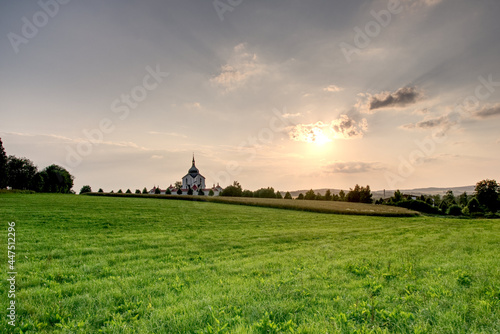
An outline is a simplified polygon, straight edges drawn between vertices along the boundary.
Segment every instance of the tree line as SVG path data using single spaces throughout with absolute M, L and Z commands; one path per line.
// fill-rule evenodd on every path
M 32 161 L 26 158 L 20 158 L 13 155 L 7 155 L 0 137 L 0 189 L 8 188 L 19 190 L 26 190 L 39 192 L 60 193 L 71 193 L 73 185 L 74 178 L 67 170 L 60 166 L 53 164 L 39 171 Z
M 300 193 L 296 199 L 299 200 L 313 200 L 336 201 L 341 201 L 365 203 L 373 203 L 372 194 L 369 185 L 362 187 L 357 184 L 354 188 L 351 188 L 347 194 L 342 189 L 338 195 L 333 193 L 329 190 L 325 191 L 325 195 L 321 195 L 320 192 L 316 193 L 311 189 L 304 194 Z M 238 197 L 272 198 L 285 199 L 292 199 L 291 193 L 287 191 L 283 197 L 280 191 L 275 191 L 273 187 L 262 188 L 255 191 L 248 190 L 244 190 L 238 181 L 234 181 L 233 185 L 228 186 L 222 191 L 221 196 Z
M 496 180 L 485 179 L 476 183 L 473 195 L 469 195 L 465 192 L 456 197 L 451 190 L 448 190 L 444 196 L 436 195 L 421 195 L 416 199 L 406 198 L 398 189 L 393 196 L 386 201 L 380 200 L 375 203 L 398 206 L 426 213 L 435 214 L 442 214 L 456 216 L 466 215 L 475 216 L 494 215 L 500 208 L 500 186 Z

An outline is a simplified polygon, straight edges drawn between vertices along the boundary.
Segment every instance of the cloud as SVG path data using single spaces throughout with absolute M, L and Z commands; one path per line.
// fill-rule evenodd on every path
M 490 106 L 486 106 L 484 107 L 480 110 L 474 113 L 474 115 L 476 118 L 480 118 L 482 119 L 495 116 L 499 116 L 500 114 L 500 104 L 495 104 L 497 105 Z
M 337 119 L 335 119 L 328 123 L 321 122 L 321 121 L 311 124 L 300 124 L 293 126 L 289 132 L 289 136 L 291 140 L 311 143 L 318 142 L 322 143 L 331 141 L 334 139 L 349 139 L 362 138 L 367 130 L 368 125 L 366 119 L 363 119 L 359 122 L 346 115 L 342 115 Z
M 179 134 L 175 132 L 165 132 L 149 131 L 149 134 L 158 135 L 164 135 L 176 137 L 187 138 L 187 136 L 182 134 Z
M 295 113 L 293 114 L 289 113 L 285 113 L 281 115 L 284 118 L 293 118 L 301 116 L 301 113 Z
M 201 104 L 198 102 L 193 102 L 191 103 L 186 103 L 185 102 L 184 107 L 191 108 L 199 109 L 201 108 Z
M 355 162 L 336 162 L 330 163 L 324 167 L 326 173 L 342 173 L 346 174 L 361 173 L 370 172 L 381 169 L 380 163 L 375 163 L 359 162 L 353 161 Z
M 323 90 L 327 92 L 339 92 L 344 90 L 343 88 L 336 85 L 330 85 L 326 87 Z
M 401 126 L 401 128 L 406 129 L 423 129 L 421 130 L 431 129 L 445 125 L 449 124 L 448 114 L 443 116 L 426 120 L 415 123 L 411 123 L 407 124 Z
M 221 88 L 226 92 L 234 90 L 244 85 L 249 78 L 259 75 L 265 72 L 264 66 L 258 62 L 258 58 L 256 54 L 248 53 L 246 50 L 246 43 L 242 43 L 234 47 L 232 55 L 226 64 L 222 65 L 219 74 L 211 79 L 210 82 L 215 86 Z
M 152 154 L 151 159 L 162 159 L 165 158 L 161 155 L 153 155 Z
M 403 87 L 394 92 L 383 92 L 375 95 L 367 94 L 359 94 L 366 99 L 363 101 L 359 101 L 357 105 L 356 105 L 361 112 L 368 113 L 373 113 L 374 110 L 386 108 L 402 108 L 412 104 L 414 104 L 421 100 L 423 96 L 422 92 L 415 87 Z

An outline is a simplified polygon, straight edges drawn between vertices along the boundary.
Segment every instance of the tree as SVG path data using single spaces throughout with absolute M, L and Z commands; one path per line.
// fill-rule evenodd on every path
M 450 206 L 457 203 L 456 202 L 455 197 L 452 190 L 448 190 L 444 196 L 443 199 L 443 201 L 447 203 L 448 206 Z
M 198 194 L 200 196 L 204 196 L 205 194 L 203 190 L 204 189 L 199 189 Z
M 156 187 L 155 192 L 153 193 L 157 194 L 161 194 L 161 190 L 160 187 Z
M 475 191 L 475 196 L 478 200 L 479 204 L 485 206 L 488 210 L 492 212 L 496 212 L 499 206 L 499 202 L 498 197 L 499 186 L 495 180 L 486 179 L 481 181 L 476 184 Z
M 315 200 L 316 198 L 316 196 L 313 190 L 311 189 L 308 191 L 307 191 L 304 197 L 305 200 Z
M 447 213 L 449 215 L 455 216 L 459 216 L 462 215 L 462 209 L 459 205 L 453 204 L 455 205 L 452 205 L 448 208 Z
M 360 202 L 362 203 L 366 203 L 370 204 L 373 202 L 371 190 L 369 185 L 365 186 L 367 187 L 361 187 L 360 192 Z
M 103 193 L 103 189 L 101 188 L 99 188 L 98 193 Z
M 467 208 L 469 213 L 477 213 L 482 211 L 480 205 L 480 204 L 476 197 L 472 197 L 469 201 L 466 208 Z
M 193 195 L 193 191 L 192 188 L 189 188 L 187 194 L 189 195 Z
M 281 193 L 282 192 L 277 191 L 276 194 L 276 198 L 281 199 L 283 199 L 283 197 Z
M 440 205 L 439 208 L 442 212 L 443 214 L 447 214 L 446 213 L 448 209 L 448 205 L 447 202 L 443 200 Z
M 211 188 L 208 194 L 208 196 L 214 196 L 214 192 Z
M 74 178 L 67 170 L 60 166 L 54 164 L 45 168 L 41 173 L 46 173 L 45 182 L 44 181 L 43 191 L 53 193 L 70 193 L 73 186 L 73 182 Z
M 331 191 L 328 189 L 325 194 L 324 196 L 324 200 L 329 201 L 333 200 L 332 199 Z
M 88 185 L 84 185 L 80 190 L 80 194 L 82 194 L 92 192 L 91 187 Z
M 236 181 L 235 182 L 234 180 L 233 185 L 227 187 L 222 191 L 221 196 L 236 197 L 241 197 L 242 195 L 242 188 L 240 184 Z
M 47 178 L 47 173 L 43 172 L 37 172 L 33 178 L 31 184 L 30 189 L 35 191 L 38 192 L 43 192 L 44 185 Z
M 402 194 L 399 189 L 397 190 L 396 190 L 392 198 L 393 202 L 396 203 L 400 202 L 404 199 L 403 198 Z
M 345 201 L 346 197 L 345 193 L 342 189 L 341 191 L 340 189 L 339 196 L 340 201 Z
M 346 198 L 348 202 L 360 202 L 361 192 L 361 188 L 357 183 L 354 188 L 355 189 L 350 188 L 350 190 L 347 194 Z
M 7 158 L 7 172 L 8 178 L 7 185 L 15 189 L 26 190 L 31 188 L 33 179 L 37 172 L 37 167 L 33 163 L 33 162 L 26 158 L 18 158 L 12 155 Z
M 176 181 L 174 185 L 175 188 L 178 189 L 182 189 L 182 182 L 180 181 Z
M 4 148 L 1 139 L 0 140 L 0 189 L 3 189 L 7 187 L 8 177 L 8 172 L 7 165 L 8 159 Z
M 317 192 L 315 196 L 315 199 L 318 200 L 324 200 L 324 198 L 321 194 L 320 192 Z
M 179 195 L 183 195 L 181 194 L 183 193 L 181 188 L 178 188 L 177 190 L 177 194 Z
M 459 195 L 458 200 L 459 205 L 463 206 L 461 207 L 466 207 L 469 199 L 469 197 L 465 191 L 463 194 Z
M 130 189 L 127 189 L 126 193 L 129 194 L 131 194 L 132 193 Z
M 254 195 L 254 193 L 250 190 L 244 190 L 242 193 L 242 197 L 253 197 Z
M 300 193 L 297 198 L 299 200 L 304 200 L 304 195 L 301 193 Z
M 253 197 L 262 198 L 276 198 L 276 194 L 273 187 L 268 187 L 266 188 L 262 188 L 257 190 L 253 193 Z
M 171 191 L 169 186 L 166 190 L 166 195 L 171 195 Z
M 123 193 L 122 189 L 119 189 L 117 193 L 122 194 Z
M 142 194 L 148 194 L 148 191 L 146 187 L 144 187 L 142 191 Z
M 135 192 L 135 194 L 141 194 L 141 193 L 140 189 L 136 189 Z
M 112 191 L 111 189 L 110 193 L 114 193 L 113 189 Z
M 292 197 L 290 193 L 290 192 L 287 191 L 284 197 L 284 199 L 292 199 Z

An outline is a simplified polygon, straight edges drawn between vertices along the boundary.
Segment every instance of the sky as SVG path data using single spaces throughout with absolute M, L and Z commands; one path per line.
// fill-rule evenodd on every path
M 63 166 L 75 177 L 75 192 L 85 185 L 106 190 L 166 187 L 180 180 L 191 166 L 192 155 L 208 187 L 218 183 L 224 187 L 236 180 L 247 190 L 271 186 L 280 191 L 316 188 L 349 189 L 356 184 L 369 185 L 373 190 L 465 186 L 487 178 L 500 180 L 500 19 L 499 0 L 420 0 L 284 1 L 244 0 L 186 1 L 74 0 L 0 1 L 0 137 L 8 155 L 29 158 L 41 169 L 53 163 Z

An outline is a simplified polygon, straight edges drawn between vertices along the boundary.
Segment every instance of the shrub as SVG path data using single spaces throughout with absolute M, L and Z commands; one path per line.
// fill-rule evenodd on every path
M 91 187 L 89 185 L 85 185 L 81 188 L 80 193 L 81 194 L 92 192 Z
M 425 202 L 418 200 L 405 200 L 395 204 L 396 206 L 403 207 L 408 209 L 431 214 L 440 214 L 440 211 L 436 208 L 432 206 Z
M 101 193 L 103 193 L 103 189 L 101 188 L 99 188 L 98 192 Z
M 171 191 L 170 188 L 167 188 L 166 190 L 166 194 L 169 195 L 171 195 Z
M 136 189 L 135 192 L 135 194 L 141 194 L 141 191 L 138 189 Z
M 211 188 L 208 194 L 208 196 L 214 196 L 214 192 Z
M 447 213 L 449 215 L 455 216 L 459 216 L 462 215 L 462 208 L 458 205 L 453 205 L 448 208 Z
M 157 194 L 161 194 L 161 189 L 158 187 L 156 188 L 154 193 Z
M 467 207 L 471 215 L 472 214 L 482 212 L 479 202 L 476 197 L 474 197 L 468 202 Z
M 127 189 L 126 193 L 129 194 L 131 194 L 132 193 L 130 189 Z

